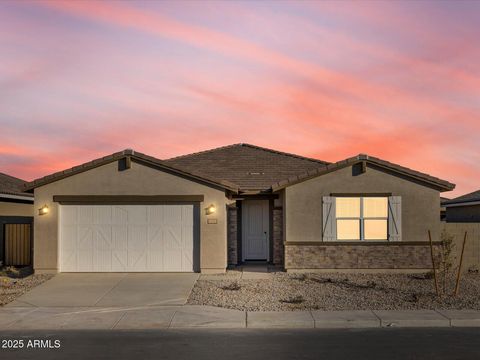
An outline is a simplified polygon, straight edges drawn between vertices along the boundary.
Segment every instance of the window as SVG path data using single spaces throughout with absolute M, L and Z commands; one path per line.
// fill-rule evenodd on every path
M 388 240 L 388 197 L 335 197 L 337 240 Z

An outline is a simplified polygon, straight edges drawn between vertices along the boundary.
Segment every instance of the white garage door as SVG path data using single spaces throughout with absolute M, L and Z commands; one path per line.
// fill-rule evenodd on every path
M 60 271 L 65 272 L 193 272 L 194 216 L 194 205 L 61 205 L 60 210 L 60 231 L 59 254 Z

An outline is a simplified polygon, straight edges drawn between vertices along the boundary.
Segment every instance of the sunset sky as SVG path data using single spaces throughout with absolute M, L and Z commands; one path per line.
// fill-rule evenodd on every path
M 173 1 L 121 2 L 1 1 L 0 9 L 0 171 L 29 180 L 129 147 L 160 159 L 234 143 L 244 142 L 334 162 L 359 153 L 366 153 L 457 183 L 457 190 L 443 195 L 450 197 L 480 189 L 480 2 L 346 2 L 286 2 L 263 1 L 227 2 Z

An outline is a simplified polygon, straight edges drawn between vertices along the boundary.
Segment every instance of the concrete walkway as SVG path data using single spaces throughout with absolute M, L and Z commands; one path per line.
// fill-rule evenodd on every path
M 127 307 L 8 307 L 0 308 L 0 330 L 23 330 L 126 329 L 211 328 L 324 328 L 368 328 L 391 327 L 480 327 L 480 311 L 467 310 L 463 311 L 444 310 L 440 311 L 429 310 L 407 311 L 312 311 L 290 312 L 248 312 L 205 306 L 183 305 L 185 306 L 149 306 Z

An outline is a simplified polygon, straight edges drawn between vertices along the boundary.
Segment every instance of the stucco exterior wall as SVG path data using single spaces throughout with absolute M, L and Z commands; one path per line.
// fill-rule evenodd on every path
M 462 266 L 462 270 L 465 271 L 472 269 L 480 270 L 480 223 L 447 223 L 443 222 L 442 227 L 446 232 L 454 237 L 454 244 L 453 255 L 456 259 L 456 264 L 460 263 L 459 262 L 465 234 L 467 231 L 467 238 L 464 253 L 464 257 Z
M 285 242 L 317 242 L 322 241 L 322 196 L 329 196 L 333 193 L 390 193 L 395 196 L 402 196 L 402 241 L 428 241 L 427 230 L 431 230 L 434 241 L 439 239 L 440 220 L 439 216 L 440 200 L 439 191 L 430 188 L 368 166 L 367 171 L 357 175 L 353 175 L 352 166 L 287 187 L 285 191 Z
M 6 202 L 0 201 L 0 216 L 25 216 L 30 217 L 34 215 L 34 205 L 32 204 L 17 203 L 11 202 Z
M 46 204 L 51 211 L 46 215 L 40 216 L 35 213 L 34 224 L 35 247 L 34 258 L 34 269 L 39 272 L 56 272 L 58 268 L 57 260 L 58 256 L 58 204 L 53 201 L 53 195 L 204 195 L 204 202 L 200 204 L 200 267 L 202 272 L 224 272 L 227 265 L 227 243 L 226 206 L 228 201 L 223 190 L 212 187 L 133 162 L 130 169 L 119 171 L 117 161 L 90 170 L 40 187 L 35 190 L 35 208 L 39 208 Z M 211 204 L 215 205 L 217 210 L 213 215 L 206 215 L 204 209 Z M 207 224 L 207 218 L 217 219 L 217 224 Z
M 457 222 L 476 223 L 474 222 L 480 223 L 480 205 L 472 205 L 470 206 L 466 206 L 450 207 L 446 208 L 446 221 L 449 222 L 453 222 L 453 223 Z

